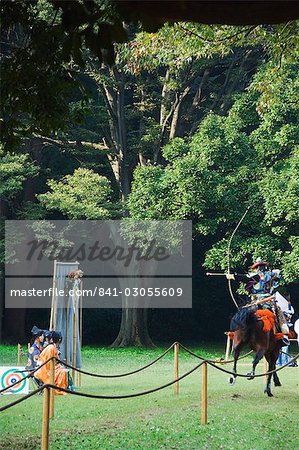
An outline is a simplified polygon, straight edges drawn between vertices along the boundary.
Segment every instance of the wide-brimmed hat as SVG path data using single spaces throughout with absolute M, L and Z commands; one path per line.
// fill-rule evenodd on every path
M 250 265 L 250 269 L 255 269 L 260 266 L 269 266 L 269 262 L 265 261 L 261 261 L 263 260 L 261 258 L 257 258 L 255 262 L 251 267 Z

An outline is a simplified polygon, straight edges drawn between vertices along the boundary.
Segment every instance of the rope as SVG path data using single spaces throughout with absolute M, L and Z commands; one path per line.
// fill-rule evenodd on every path
M 281 350 L 280 351 L 281 353 L 286 355 L 291 358 L 291 357 L 295 357 L 296 355 L 286 352 L 285 352 Z
M 61 360 L 55 357 L 50 358 L 27 375 L 21 379 L 0 390 L 0 394 L 14 386 L 20 383 L 27 378 L 32 377 L 34 373 L 40 369 L 43 366 L 53 359 L 67 367 L 74 370 L 89 376 L 103 378 L 115 378 L 128 376 L 139 372 L 149 367 L 164 357 L 173 347 L 175 344 L 174 342 L 170 347 L 165 350 L 160 356 L 146 365 L 133 371 L 121 374 L 110 375 L 106 375 L 96 374 L 81 370 L 68 364 Z M 20 372 L 19 370 L 15 372 Z
M 234 372 L 229 371 L 218 366 L 213 362 L 209 360 L 199 357 L 202 361 L 202 362 L 178 378 L 159 387 L 133 394 L 120 395 L 116 396 L 105 396 L 93 394 L 89 394 L 80 392 L 70 391 L 61 387 L 50 384 L 46 384 L 27 395 L 19 399 L 0 408 L 0 413 L 24 401 L 45 389 L 46 388 L 50 388 L 61 391 L 67 393 L 71 395 L 75 395 L 88 398 L 105 399 L 122 399 L 133 398 L 150 394 L 159 391 L 168 387 L 182 380 L 188 376 L 195 371 L 205 363 L 221 371 L 236 377 L 248 377 L 248 375 L 238 374 Z M 277 369 L 262 374 L 252 375 L 250 376 L 254 378 L 272 374 L 281 370 L 287 366 L 291 362 L 295 361 L 299 356 L 299 352 L 291 361 Z
M 220 361 L 210 360 L 202 357 L 194 353 L 181 344 L 178 344 L 187 352 L 201 360 L 203 360 L 201 364 L 196 367 L 198 367 L 205 362 L 222 371 L 229 374 L 240 377 L 248 377 L 248 374 L 240 374 L 223 369 L 215 364 Z M 111 375 L 107 376 L 94 374 L 82 371 L 72 366 L 66 365 L 68 367 L 78 371 L 85 374 L 98 377 L 106 377 L 104 378 L 124 376 L 143 370 L 143 368 L 137 370 L 126 374 L 115 375 Z M 286 366 L 299 358 L 299 353 L 293 357 L 288 363 L 272 371 L 266 372 L 262 374 L 252 375 L 252 377 L 259 377 L 274 373 L 274 372 L 282 370 Z M 164 352 L 160 357 L 155 360 L 148 365 L 143 367 L 145 368 L 154 363 L 158 359 L 159 359 L 175 345 L 175 343 Z M 253 352 L 251 351 L 241 357 L 249 356 L 248 355 Z M 58 361 L 64 364 L 60 359 L 54 358 Z M 180 379 L 178 379 L 173 382 L 178 381 Z M 70 391 L 65 390 L 66 393 Z M 127 398 L 125 397 L 119 397 L 122 398 Z M 228 362 L 233 362 L 232 360 Z M 107 397 L 102 397 L 105 398 Z
M 251 378 L 255 378 L 260 377 L 267 375 L 269 375 L 279 371 L 286 367 L 291 363 L 295 361 L 299 356 L 299 352 L 295 357 L 291 359 L 288 363 L 274 370 L 265 372 L 265 373 L 254 375 L 250 375 Z M 246 374 L 240 374 L 233 372 L 227 370 L 215 365 L 213 362 L 209 361 L 207 361 L 208 364 L 212 366 L 221 371 L 234 376 L 235 377 L 243 377 L 247 378 L 249 376 Z
M 204 364 L 205 361 L 202 362 L 178 378 L 159 387 L 137 393 L 131 394 L 122 395 L 114 396 L 105 396 L 93 394 L 88 394 L 80 392 L 74 391 L 67 391 L 69 390 L 54 385 L 48 384 L 44 385 L 44 387 L 48 387 L 73 395 L 90 398 L 107 399 L 113 400 L 114 399 L 121 399 L 132 398 L 150 394 L 166 388 L 181 380 L 185 378 L 195 371 Z
M 109 375 L 101 374 L 97 374 L 81 370 L 64 362 L 57 358 L 54 358 L 59 362 L 63 364 L 63 365 L 80 373 L 94 377 L 103 378 L 116 378 L 128 376 L 139 372 L 146 369 L 157 362 L 161 359 L 172 349 L 175 344 L 174 342 L 170 347 L 165 350 L 161 355 L 146 365 L 140 368 L 134 370 L 130 372 L 119 374 L 113 374 Z
M 76 371 L 90 376 L 102 378 L 113 378 L 122 377 L 137 373 L 151 366 L 165 356 L 173 347 L 177 343 L 175 342 L 158 357 L 146 365 L 133 371 L 121 374 L 109 375 L 94 374 L 94 373 L 83 371 L 77 368 L 67 364 L 55 357 L 50 358 L 23 378 L 0 390 L 0 394 L 20 383 L 25 379 L 30 377 L 43 366 L 53 359 L 69 368 L 73 369 Z M 204 358 L 194 353 L 182 344 L 177 342 L 182 348 L 184 350 L 191 355 L 203 361 L 193 369 L 174 381 L 153 390 L 143 392 L 145 393 L 132 394 L 133 397 L 144 395 L 151 393 L 169 386 L 174 383 L 184 378 L 198 368 L 205 362 L 219 370 L 235 377 L 248 377 L 248 375 L 235 373 L 219 367 L 215 364 L 220 362 L 224 364 L 233 362 L 233 360 L 229 361 L 220 361 Z M 259 377 L 271 374 L 281 370 L 298 359 L 299 353 L 293 356 L 286 364 L 272 371 L 256 375 L 251 375 L 252 378 Z M 17 404 L 30 397 L 44 388 L 44 386 L 36 390 L 32 393 L 11 404 Z M 90 397 L 93 398 L 130 398 L 130 394 L 125 396 L 118 396 L 112 397 L 106 396 Z M 55 389 L 70 393 L 77 395 L 81 395 L 81 393 L 70 391 L 56 386 Z M 237 359 L 242 359 L 249 355 L 253 351 L 251 351 Z
M 0 412 L 2 412 L 9 408 L 18 404 L 26 400 L 31 397 L 40 392 L 44 389 L 44 386 L 43 386 L 39 388 L 15 401 L 6 405 L 2 407 L 0 407 Z
M 1 394 L 12 387 L 16 385 L 21 383 L 24 380 L 33 376 L 33 374 L 37 371 L 42 367 L 53 359 L 53 356 L 46 361 L 35 369 L 33 370 L 27 375 L 21 379 L 0 390 L 0 394 Z M 16 373 L 19 373 L 21 371 L 16 371 Z
M 183 345 L 184 344 L 179 343 L 179 344 L 182 348 L 185 351 L 191 355 L 199 359 L 211 362 L 216 363 L 226 364 L 234 362 L 234 360 L 227 360 L 229 361 L 221 360 L 212 360 L 206 359 L 196 354 Z M 238 358 L 238 360 L 242 359 L 246 357 L 250 354 L 254 352 L 252 350 L 250 351 L 241 357 Z

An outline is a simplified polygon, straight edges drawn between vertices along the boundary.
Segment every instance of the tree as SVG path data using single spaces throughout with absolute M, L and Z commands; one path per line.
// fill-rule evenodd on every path
M 57 182 L 80 166 L 92 170 L 110 179 L 112 191 L 110 201 L 117 203 L 120 197 L 124 205 L 130 193 L 135 166 L 156 163 L 168 164 L 161 152 L 162 147 L 176 137 L 191 137 L 211 110 L 225 116 L 233 101 L 233 94 L 244 90 L 258 66 L 273 49 L 279 58 L 294 51 L 296 27 L 291 23 L 282 26 L 240 27 L 213 27 L 183 23 L 172 26 L 166 25 L 154 34 L 139 33 L 139 26 L 124 26 L 118 11 L 111 2 L 81 1 L 64 2 L 50 1 L 19 1 L 4 2 L 6 9 L 3 16 L 4 32 L 4 80 L 2 97 L 6 98 L 4 105 L 4 142 L 6 150 L 16 149 L 20 152 L 26 151 L 42 167 L 37 183 L 25 186 L 27 205 L 18 210 L 18 217 L 32 217 L 40 212 L 35 205 L 29 207 L 28 200 L 33 204 L 35 195 L 45 192 L 47 179 L 52 178 Z M 285 48 L 278 43 L 287 36 L 289 45 Z M 115 46 L 112 42 L 122 42 L 129 37 L 129 43 Z M 47 214 L 61 215 L 62 211 L 53 210 Z M 60 160 L 57 164 L 51 156 L 51 151 Z M 100 204 L 94 203 L 96 215 Z M 66 217 L 70 209 L 62 212 Z M 181 211 L 176 210 L 176 214 L 183 216 Z
M 2 335 L 2 318 L 4 310 L 4 278 L 5 256 L 5 231 L 4 229 L 5 219 L 15 219 L 18 209 L 15 204 L 19 199 L 25 184 L 38 174 L 39 168 L 30 158 L 28 154 L 19 155 L 12 153 L 5 153 L 0 150 L 0 215 L 1 219 L 0 224 L 0 316 L 0 340 Z M 10 324 L 10 333 L 19 338 L 23 337 L 25 314 L 25 310 L 6 309 L 6 319 Z
M 213 237 L 211 249 L 207 252 L 204 266 L 211 268 L 226 270 L 228 238 L 248 205 L 252 207 L 233 243 L 232 249 L 231 266 L 236 269 L 244 268 L 250 263 L 252 257 L 262 256 L 274 264 L 281 265 L 287 283 L 299 281 L 295 271 L 298 266 L 298 248 L 295 232 L 298 227 L 298 152 L 296 146 L 298 139 L 298 114 L 296 96 L 298 81 L 297 65 L 285 63 L 279 70 L 270 62 L 266 67 L 262 67 L 254 78 L 247 92 L 240 95 L 225 118 L 212 113 L 202 121 L 197 132 L 190 141 L 176 138 L 163 148 L 163 155 L 170 162 L 166 167 L 150 166 L 136 169 L 132 190 L 128 203 L 131 216 L 137 218 L 188 218 L 194 220 L 194 233 L 198 238 Z
M 54 210 L 62 212 L 64 216 L 73 220 L 87 219 L 92 220 L 101 220 L 110 219 L 113 215 L 113 209 L 115 214 L 116 205 L 111 203 L 111 198 L 112 192 L 109 181 L 106 177 L 101 176 L 88 169 L 80 168 L 75 170 L 73 175 L 66 175 L 61 181 L 49 180 L 48 185 L 50 189 L 47 193 L 38 195 L 38 199 L 45 208 L 50 211 Z

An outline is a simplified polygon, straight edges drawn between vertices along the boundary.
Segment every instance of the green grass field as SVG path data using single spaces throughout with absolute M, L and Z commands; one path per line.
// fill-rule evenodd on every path
M 299 400 L 299 369 L 289 367 L 278 373 L 283 387 L 273 388 L 274 398 L 269 398 L 263 393 L 264 377 L 249 381 L 239 378 L 234 386 L 229 386 L 227 382 L 228 375 L 209 367 L 208 372 L 208 425 L 200 425 L 201 407 L 201 368 L 180 382 L 180 395 L 173 395 L 173 386 L 140 398 L 116 400 L 100 400 L 77 397 L 69 395 L 55 398 L 55 416 L 50 423 L 50 449 L 105 449 L 109 450 L 162 449 L 193 450 L 210 449 L 253 450 L 294 450 L 299 448 L 298 430 L 299 426 L 298 410 Z M 0 414 L 0 448 L 13 450 L 40 449 L 42 414 L 42 396 L 38 395 Z M 171 353 L 150 368 L 129 377 L 114 379 L 102 379 L 83 376 L 81 391 L 105 395 L 127 394 L 149 389 L 171 381 L 173 374 L 173 354 Z M 107 374 L 127 372 L 144 365 L 159 355 L 164 349 L 143 350 L 136 349 L 83 348 L 84 370 Z M 0 346 L 0 365 L 16 364 L 16 347 Z M 180 350 L 180 375 L 196 365 L 199 361 Z M 198 354 L 210 358 L 223 356 L 224 349 L 208 346 L 194 349 Z M 245 373 L 249 370 L 251 358 L 249 357 L 239 362 L 239 373 Z M 18 396 L 0 395 L 0 406 L 14 400 Z M 263 364 L 259 364 L 259 373 L 263 372 Z

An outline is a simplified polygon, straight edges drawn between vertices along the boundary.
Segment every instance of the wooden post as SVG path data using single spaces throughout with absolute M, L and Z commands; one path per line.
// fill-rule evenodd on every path
M 73 348 L 72 363 L 73 367 L 76 367 L 76 363 L 77 343 L 77 336 L 76 329 L 77 325 L 76 312 L 76 303 L 73 317 Z M 76 372 L 73 368 L 72 372 L 72 376 L 74 384 L 78 384 L 76 382 Z
M 50 403 L 49 418 L 51 419 L 54 415 L 54 396 L 55 394 L 54 389 L 50 389 Z M 50 384 L 54 385 L 55 383 L 55 363 L 54 359 L 51 359 L 50 364 Z
M 21 349 L 21 346 L 18 342 L 18 350 L 17 361 L 17 365 L 20 366 Z
M 55 259 L 54 262 L 53 278 L 52 289 L 53 287 L 52 296 L 51 312 L 50 321 L 50 330 L 54 330 L 56 326 L 57 311 L 57 307 L 56 288 L 56 278 L 57 266 L 57 262 Z
M 226 350 L 225 357 L 225 361 L 228 361 L 229 360 L 230 350 L 231 345 L 230 342 L 230 338 L 228 333 L 226 333 L 227 335 Z
M 83 287 L 82 289 L 83 281 L 81 281 L 81 287 L 80 285 L 81 293 L 79 301 L 79 335 L 80 349 L 82 348 L 83 332 L 83 298 L 82 293 Z M 79 372 L 77 373 L 78 377 L 78 386 L 81 387 L 81 373 Z
M 42 433 L 41 450 L 48 450 L 49 448 L 49 420 L 50 400 L 50 388 L 46 387 L 45 387 L 43 391 L 43 410 L 42 429 Z
M 202 368 L 202 404 L 201 423 L 202 425 L 206 425 L 207 423 L 207 362 L 204 362 Z
M 179 344 L 177 341 L 174 345 L 174 378 L 176 381 L 179 377 Z M 174 394 L 179 394 L 179 384 L 178 380 L 175 384 L 174 382 Z
M 65 318 L 65 359 L 68 364 L 70 364 L 72 363 L 71 359 L 71 355 L 68 355 L 68 324 L 69 316 L 68 301 L 65 296 L 66 301 L 65 316 L 66 320 Z
M 82 292 L 79 301 L 79 318 L 80 316 L 79 323 L 80 324 L 79 327 L 80 345 L 81 348 L 82 346 L 83 336 L 83 307 Z M 81 292 L 83 288 L 82 287 L 83 283 L 81 280 L 81 288 L 80 286 Z

